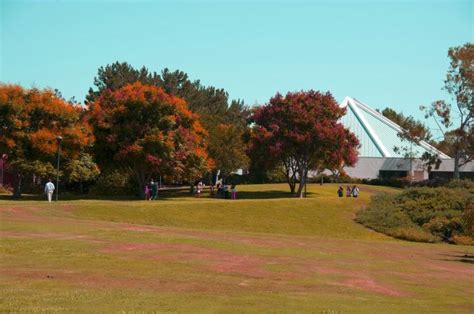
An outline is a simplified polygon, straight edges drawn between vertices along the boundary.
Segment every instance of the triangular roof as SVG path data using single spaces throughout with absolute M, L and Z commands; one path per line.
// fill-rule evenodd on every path
M 351 130 L 359 139 L 361 145 L 359 152 L 359 157 L 376 157 L 399 158 L 403 158 L 403 155 L 394 151 L 394 147 L 405 145 L 397 135 L 403 130 L 400 126 L 384 116 L 379 112 L 371 108 L 365 104 L 351 97 L 346 97 L 340 105 L 342 107 L 347 109 L 346 115 L 341 120 L 345 127 Z M 428 152 L 437 155 L 442 159 L 450 159 L 450 157 L 424 141 L 420 141 L 419 145 L 414 145 L 413 149 L 416 157 L 420 157 L 424 152 Z

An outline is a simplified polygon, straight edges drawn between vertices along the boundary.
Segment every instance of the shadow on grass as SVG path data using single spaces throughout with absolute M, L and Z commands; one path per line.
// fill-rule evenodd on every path
M 88 200 L 126 201 L 144 201 L 141 197 L 131 195 L 125 196 L 120 195 L 116 196 L 104 196 L 84 194 L 75 194 L 66 192 L 62 194 L 59 194 L 59 201 Z M 296 198 L 295 195 L 285 191 L 275 190 L 269 190 L 265 191 L 239 191 L 237 195 L 237 199 L 271 199 L 292 198 Z M 189 188 L 183 189 L 160 190 L 157 202 L 158 201 L 162 200 L 177 200 L 187 198 L 198 198 L 189 192 Z M 23 201 L 46 201 L 46 195 L 42 194 L 24 194 L 19 198 L 13 198 L 12 195 L 4 195 L 0 195 L 0 200 L 16 201 L 14 200 Z M 212 198 L 207 191 L 198 199 L 224 199 L 216 196 Z M 308 192 L 307 194 L 308 198 L 316 193 Z M 53 196 L 53 201 L 55 200 L 55 196 Z
M 238 198 L 241 199 L 269 199 L 290 198 L 296 198 L 296 195 L 289 192 L 280 191 L 276 190 L 272 190 L 268 191 L 244 191 L 238 192 Z M 315 193 L 310 192 L 306 192 L 308 197 L 314 194 Z
M 470 264 L 474 264 L 474 255 L 472 255 L 465 253 L 461 253 L 457 254 L 444 254 L 444 256 L 452 257 L 450 258 L 445 258 L 441 260 L 445 261 L 451 261 L 465 263 Z

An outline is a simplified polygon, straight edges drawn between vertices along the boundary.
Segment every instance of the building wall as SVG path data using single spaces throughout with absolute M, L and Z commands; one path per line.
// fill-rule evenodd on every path
M 362 179 L 372 179 L 379 178 L 381 171 L 386 172 L 408 172 L 410 169 L 410 164 L 409 160 L 401 158 L 369 157 L 360 157 L 355 167 L 346 167 L 344 169 L 349 176 Z M 453 176 L 454 163 L 454 159 L 443 159 L 438 169 L 433 169 L 431 174 L 425 169 L 421 160 L 417 159 L 413 161 L 412 169 L 415 181 L 425 180 L 431 178 L 441 177 L 445 178 Z M 474 178 L 474 162 L 470 162 L 460 168 L 461 178 Z
M 372 157 L 360 157 L 355 167 L 347 167 L 344 169 L 349 176 L 364 179 L 372 179 L 379 178 L 381 170 L 385 173 L 393 172 L 408 173 L 410 170 L 410 161 L 406 159 L 400 158 Z M 428 173 L 423 168 L 423 163 L 419 160 L 413 160 L 412 166 L 412 170 L 416 179 L 421 180 L 428 179 Z

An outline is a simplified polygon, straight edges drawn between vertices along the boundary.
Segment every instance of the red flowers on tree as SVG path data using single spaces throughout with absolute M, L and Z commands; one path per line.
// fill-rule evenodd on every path
M 101 167 L 130 170 L 140 185 L 140 193 L 144 184 L 149 180 L 151 175 L 170 175 L 176 180 L 190 180 L 196 178 L 209 169 L 212 161 L 208 158 L 206 141 L 207 133 L 201 126 L 197 115 L 188 110 L 186 102 L 180 98 L 167 94 L 160 88 L 136 82 L 125 86 L 114 91 L 104 90 L 101 94 L 90 106 L 89 116 L 96 138 L 96 157 Z
M 303 188 L 306 182 L 310 170 L 320 171 L 325 169 L 336 170 L 341 170 L 343 166 L 353 166 L 357 160 L 357 148 L 359 143 L 355 135 L 337 121 L 345 114 L 345 109 L 339 107 L 332 95 L 328 92 L 324 94 L 311 90 L 306 92 L 289 93 L 285 96 L 278 94 L 270 99 L 269 103 L 254 110 L 251 120 L 254 124 L 252 128 L 250 140 L 252 156 L 258 155 L 263 157 L 265 166 L 274 167 L 281 166 L 284 170 L 291 192 L 294 193 L 297 181 L 299 181 L 298 196 L 303 197 Z

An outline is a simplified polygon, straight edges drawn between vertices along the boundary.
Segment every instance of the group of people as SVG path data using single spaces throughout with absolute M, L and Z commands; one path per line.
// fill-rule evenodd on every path
M 145 195 L 145 199 L 151 201 L 151 200 L 155 200 L 158 198 L 159 184 L 152 179 L 151 179 L 149 184 L 145 184 L 144 191 Z
M 352 187 L 348 185 L 346 188 L 346 197 L 353 197 L 357 198 L 359 195 L 360 191 L 356 184 L 352 186 Z M 344 195 L 344 189 L 342 185 L 340 185 L 337 192 L 339 197 L 343 197 Z
M 217 197 L 228 199 L 233 199 L 233 200 L 237 199 L 237 191 L 236 184 L 232 183 L 230 186 L 226 184 L 219 180 L 216 184 L 217 193 Z
M 233 183 L 229 186 L 220 180 L 216 182 L 216 186 L 210 185 L 210 193 L 211 197 L 215 196 L 219 198 L 230 199 L 237 200 L 237 190 L 236 185 L 237 184 Z M 144 188 L 145 199 L 150 201 L 158 199 L 159 184 L 152 179 L 151 179 L 149 184 L 146 184 Z M 358 198 L 360 191 L 357 185 L 349 186 L 349 184 L 346 188 L 346 197 L 351 197 Z M 48 182 L 45 186 L 45 194 L 47 194 L 48 200 L 50 203 L 56 186 L 49 179 Z M 202 195 L 205 185 L 200 179 L 193 187 L 194 193 L 199 197 Z M 344 195 L 344 189 L 342 185 L 340 185 L 337 192 L 338 196 L 342 198 Z
M 230 186 L 225 183 L 221 180 L 217 181 L 215 186 L 210 184 L 209 188 L 210 196 L 219 198 L 228 199 L 237 199 L 237 191 L 236 184 L 232 183 Z M 192 192 L 196 197 L 200 197 L 203 195 L 204 189 L 206 185 L 201 180 L 197 180 L 192 187 Z

